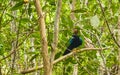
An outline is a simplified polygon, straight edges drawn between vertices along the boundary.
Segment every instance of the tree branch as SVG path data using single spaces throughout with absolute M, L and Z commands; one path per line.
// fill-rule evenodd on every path
M 51 51 L 50 62 L 50 75 L 52 75 L 53 62 L 54 60 L 55 55 L 58 42 L 58 38 L 59 30 L 59 26 L 60 12 L 62 4 L 62 0 L 58 0 L 56 14 L 55 18 L 54 22 L 55 20 L 54 25 L 54 33 L 53 44 L 52 48 L 54 49 Z
M 19 45 L 6 56 L 1 59 L 0 58 L 0 62 L 1 64 L 2 60 L 4 60 L 8 58 L 13 54 L 15 54 L 13 53 L 19 51 L 19 48 L 30 35 L 31 34 L 34 32 L 32 31 L 28 34 L 27 35 L 23 40 L 20 44 L 19 42 Z
M 109 31 L 113 40 L 117 45 L 120 49 L 120 46 L 113 35 L 113 34 L 109 26 L 109 24 L 106 18 L 104 10 L 101 4 L 100 0 L 98 0 L 98 2 L 100 6 L 104 19 Z
M 75 54 L 81 52 L 87 51 L 91 51 L 104 50 L 109 48 L 85 48 L 78 50 L 74 50 L 70 53 L 57 59 L 52 63 L 55 64 L 59 62 L 68 58 L 69 57 L 70 57 Z M 39 70 L 43 68 L 43 65 L 40 65 L 40 66 L 33 68 L 31 68 L 27 70 L 20 71 L 19 73 L 24 74 L 36 71 L 37 70 Z

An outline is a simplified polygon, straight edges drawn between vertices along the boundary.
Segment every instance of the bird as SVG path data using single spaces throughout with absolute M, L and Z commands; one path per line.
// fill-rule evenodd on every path
M 82 45 L 83 41 L 81 37 L 78 36 L 78 29 L 73 29 L 73 33 L 72 37 L 69 42 L 70 43 L 67 48 L 63 54 L 63 55 L 67 55 L 69 53 L 75 48 L 80 47 L 78 46 Z

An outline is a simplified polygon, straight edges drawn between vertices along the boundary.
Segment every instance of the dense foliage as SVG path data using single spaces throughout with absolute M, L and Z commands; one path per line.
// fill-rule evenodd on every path
M 79 35 L 84 39 L 84 43 L 83 46 L 79 47 L 79 49 L 86 47 L 95 48 L 107 48 L 106 50 L 100 51 L 86 51 L 81 53 L 77 53 L 76 55 L 54 65 L 53 74 L 56 75 L 72 75 L 75 63 L 76 64 L 78 64 L 78 75 L 99 75 L 101 71 L 101 67 L 102 65 L 102 69 L 106 69 L 110 71 L 111 74 L 114 73 L 115 70 L 111 68 L 117 65 L 118 65 L 118 48 L 119 48 L 116 42 L 119 38 L 117 37 L 118 31 L 117 24 L 118 26 L 118 15 L 120 14 L 119 9 L 120 5 L 119 4 L 119 0 L 102 0 L 100 1 L 104 11 L 104 13 L 102 12 L 102 8 L 100 7 L 99 0 L 76 0 L 75 7 L 73 11 L 71 8 L 71 4 L 73 0 L 63 0 L 62 2 L 62 6 L 60 19 L 59 28 L 59 39 L 55 59 L 61 57 L 68 44 L 68 40 L 72 35 L 72 29 L 76 26 L 80 31 Z M 42 64 L 41 47 L 40 36 L 39 32 L 38 17 L 36 13 L 36 11 L 33 0 L 29 0 L 28 2 L 24 2 L 27 0 L 0 0 L 0 61 L 0 65 L 3 75 L 15 75 L 20 72 L 19 71 L 36 66 L 36 67 Z M 53 42 L 54 22 L 56 8 L 57 0 L 40 0 L 45 17 L 45 21 L 47 32 L 47 36 L 49 53 L 50 53 L 52 49 L 51 44 Z M 41 75 L 43 74 L 43 70 L 38 70 L 37 73 Z M 14 53 L 5 59 L 4 57 L 8 56 L 11 52 L 12 51 L 14 51 Z M 112 31 L 112 35 L 110 32 L 108 27 L 106 23 L 106 19 L 111 31 Z M 74 13 L 75 20 L 71 17 L 71 13 Z M 88 43 L 88 44 L 93 46 L 86 46 L 86 39 Z M 33 75 L 36 73 L 34 72 L 27 75 Z M 15 68 L 11 67 L 13 63 Z M 104 63 L 106 65 L 104 65 L 100 63 Z M 115 40 L 112 38 L 114 36 Z M 15 57 L 13 61 L 13 59 L 14 55 Z

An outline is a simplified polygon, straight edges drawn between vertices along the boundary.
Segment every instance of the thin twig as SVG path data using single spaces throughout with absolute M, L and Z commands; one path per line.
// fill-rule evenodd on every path
M 109 31 L 113 40 L 117 45 L 120 49 L 120 46 L 113 35 L 113 34 L 109 26 L 109 24 L 106 18 L 104 10 L 101 4 L 101 1 L 99 0 L 97 0 L 100 6 L 104 19 Z
M 102 59 L 105 71 L 107 72 L 107 75 L 110 75 L 110 73 L 106 65 L 106 61 L 104 56 L 100 50 L 99 53 Z M 95 35 L 98 41 L 98 43 L 101 49 L 102 49 L 101 43 L 99 38 L 97 34 Z
M 20 46 L 24 43 L 25 40 L 29 37 L 32 32 L 30 32 L 25 38 L 16 48 L 15 50 L 14 48 L 14 50 L 10 52 L 11 53 L 1 59 L 0 58 L 0 63 L 3 59 L 4 60 L 11 56 L 13 53 L 18 51 Z
M 12 1 L 12 0 L 9 1 L 9 2 L 3 10 L 0 16 L 0 31 L 2 27 L 1 26 L 2 18 L 6 10 L 9 6 Z

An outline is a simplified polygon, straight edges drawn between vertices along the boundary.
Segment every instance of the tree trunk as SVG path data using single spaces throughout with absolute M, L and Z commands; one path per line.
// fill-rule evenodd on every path
M 52 75 L 53 63 L 55 55 L 58 42 L 58 38 L 59 30 L 59 26 L 60 12 L 62 4 L 62 0 L 58 0 L 57 4 L 56 17 L 55 15 L 54 26 L 54 33 L 53 44 L 52 48 L 53 46 L 53 49 L 51 53 L 50 62 L 50 75 Z
M 46 32 L 45 23 L 43 13 L 41 8 L 40 1 L 38 0 L 34 0 L 35 5 L 38 17 L 39 17 L 38 24 L 39 22 L 40 32 L 41 36 L 40 34 L 41 38 L 41 41 L 42 45 L 41 43 L 42 47 L 42 50 L 41 50 L 43 58 L 44 74 L 45 75 L 50 75 L 50 65 L 48 53 L 48 46 Z

